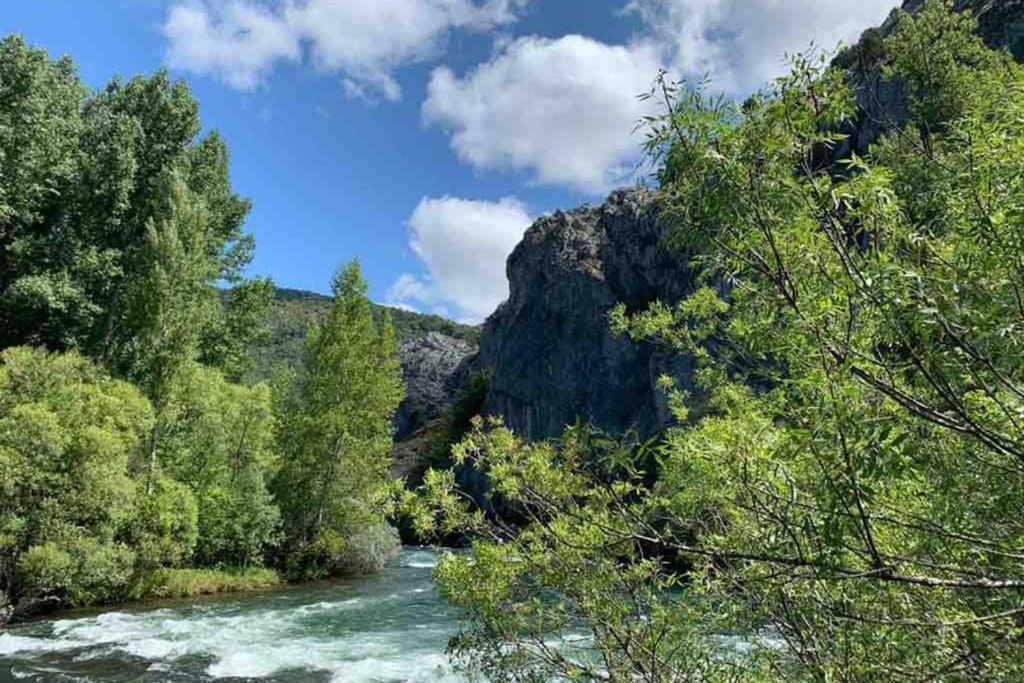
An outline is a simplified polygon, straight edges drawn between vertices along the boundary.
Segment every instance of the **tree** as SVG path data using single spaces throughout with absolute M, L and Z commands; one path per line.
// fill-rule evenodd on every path
M 278 465 L 270 391 L 265 385 L 249 387 L 228 382 L 220 372 L 192 362 L 180 372 L 171 391 L 167 432 L 163 440 L 163 469 L 170 476 L 188 486 L 196 498 L 198 535 L 195 559 L 198 564 L 208 566 L 224 565 L 245 567 L 262 563 L 265 553 L 277 539 L 280 513 L 267 488 L 267 482 Z
M 373 505 L 373 496 L 388 476 L 393 418 L 403 394 L 396 341 L 389 317 L 385 315 L 378 326 L 374 321 L 358 263 L 353 261 L 337 273 L 332 284 L 335 299 L 323 325 L 310 329 L 302 372 L 284 410 L 280 446 L 284 461 L 274 489 L 282 508 L 289 562 L 297 574 L 313 574 L 340 571 L 353 562 L 345 557 L 345 549 L 360 531 L 385 524 L 382 513 Z
M 0 41 L 0 185 L 0 330 L 0 348 L 22 341 L 35 342 L 45 337 L 59 344 L 69 343 L 69 336 L 93 319 L 97 312 L 66 271 L 60 268 L 49 277 L 43 275 L 44 262 L 59 260 L 66 255 L 53 248 L 51 231 L 43 227 L 61 223 L 61 208 L 75 181 L 77 166 L 77 143 L 82 126 L 80 112 L 86 94 L 71 59 L 49 60 L 44 51 L 31 48 L 17 35 Z
M 906 85 L 908 118 L 862 157 L 821 165 L 857 108 L 845 78 L 823 59 L 797 58 L 792 73 L 739 109 L 696 88 L 658 87 L 669 112 L 651 122 L 650 150 L 657 160 L 671 239 L 700 274 L 702 286 L 681 302 L 657 303 L 634 316 L 619 308 L 612 322 L 624 335 L 653 340 L 697 359 L 695 395 L 672 389 L 680 424 L 666 435 L 652 486 L 640 459 L 604 469 L 572 432 L 560 444 L 524 445 L 498 424 L 480 428 L 457 453 L 475 462 L 530 522 L 517 532 L 465 509 L 449 474 L 429 474 L 422 501 L 407 501 L 420 527 L 470 528 L 478 537 L 471 557 L 448 558 L 437 573 L 446 592 L 471 618 L 453 645 L 464 661 L 500 680 L 1010 681 L 1023 677 L 1024 548 L 1024 390 L 1022 228 L 1024 217 L 1024 71 L 1005 54 L 986 50 L 973 34 L 974 20 L 932 0 L 914 16 L 901 12 L 884 45 L 886 74 Z M 722 633 L 744 633 L 742 651 L 730 650 Z
M 231 190 L 227 144 L 215 133 L 199 139 L 200 123 L 197 103 L 183 82 L 172 82 L 165 71 L 124 82 L 116 79 L 98 93 L 83 87 L 70 58 L 54 61 L 16 36 L 0 41 L 0 158 L 4 166 L 0 186 L 0 347 L 29 343 L 57 350 L 75 348 L 107 364 L 119 376 L 137 379 L 149 348 L 140 338 L 153 335 L 153 312 L 158 300 L 187 293 L 189 300 L 176 302 L 197 339 L 189 341 L 184 350 L 239 377 L 246 371 L 246 349 L 266 332 L 261 323 L 273 295 L 267 282 L 243 280 L 242 272 L 252 257 L 253 240 L 241 232 L 250 204 Z M 177 288 L 139 290 L 158 285 L 160 268 L 191 266 L 174 276 L 183 280 Z M 237 287 L 222 308 L 216 285 L 222 281 Z
M 79 603 L 123 595 L 134 572 L 135 553 L 125 541 L 134 521 L 137 489 L 130 472 L 153 415 L 148 402 L 134 386 L 112 379 L 78 354 L 52 355 L 40 350 L 13 348 L 0 353 L 0 553 L 10 559 L 0 565 L 19 566 L 30 589 L 64 594 Z M 0 578 L 0 584 L 14 583 L 11 576 Z

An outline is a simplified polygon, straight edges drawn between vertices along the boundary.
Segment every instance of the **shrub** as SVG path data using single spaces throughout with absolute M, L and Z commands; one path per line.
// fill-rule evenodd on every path
M 19 558 L 18 567 L 28 593 L 37 597 L 52 596 L 64 599 L 74 605 L 86 605 L 108 602 L 125 598 L 128 594 L 134 572 L 135 556 L 132 550 L 124 545 L 113 543 L 104 543 L 90 537 L 70 537 L 59 542 L 53 541 L 32 547 Z
M 396 557 L 400 549 L 399 533 L 389 524 L 379 524 L 364 528 L 347 537 L 339 550 L 332 558 L 332 563 L 335 568 L 334 574 L 355 576 L 373 574 L 381 571 L 392 560 Z

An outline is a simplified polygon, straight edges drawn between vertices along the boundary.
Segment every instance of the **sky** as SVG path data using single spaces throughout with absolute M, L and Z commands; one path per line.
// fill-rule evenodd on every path
M 854 41 L 863 29 L 881 23 L 898 0 L 0 0 L 0 34 L 18 33 L 53 56 L 71 54 L 88 86 L 100 88 L 113 77 L 150 73 L 162 67 L 187 82 L 200 103 L 204 128 L 219 131 L 231 148 L 233 185 L 255 205 L 245 225 L 258 244 L 250 274 L 271 276 L 280 286 L 326 292 L 334 269 L 358 257 L 375 301 L 470 322 L 482 321 L 508 294 L 504 262 L 533 220 L 548 212 L 601 201 L 612 188 L 644 181 L 636 122 L 653 104 L 638 99 L 663 68 L 675 78 L 697 80 L 709 73 L 714 90 L 739 99 L 785 71 L 785 54 Z

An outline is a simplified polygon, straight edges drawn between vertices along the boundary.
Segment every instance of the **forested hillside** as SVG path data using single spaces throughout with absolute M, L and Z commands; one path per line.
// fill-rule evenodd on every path
M 253 377 L 263 379 L 269 378 L 276 366 L 295 368 L 300 363 L 306 331 L 310 324 L 323 319 L 331 304 L 330 297 L 310 292 L 284 288 L 276 288 L 267 318 L 269 333 L 252 344 L 252 353 L 254 362 Z M 479 340 L 479 327 L 455 323 L 439 316 L 419 313 L 373 304 L 374 317 L 378 321 L 386 310 L 390 314 L 399 344 L 436 332 L 463 340 L 476 347 Z

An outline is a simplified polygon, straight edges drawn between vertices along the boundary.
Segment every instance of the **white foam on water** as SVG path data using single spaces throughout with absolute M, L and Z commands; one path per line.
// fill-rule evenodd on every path
M 19 655 L 22 662 L 32 662 L 41 654 L 73 650 L 75 661 L 105 661 L 127 654 L 147 661 L 150 672 L 174 672 L 176 661 L 186 656 L 207 658 L 204 674 L 213 679 L 234 678 L 261 679 L 289 669 L 326 672 L 335 682 L 364 683 L 401 680 L 411 683 L 446 683 L 460 680 L 451 671 L 443 651 L 444 632 L 415 630 L 416 622 L 403 627 L 388 618 L 382 622 L 374 621 L 381 603 L 392 604 L 399 594 L 288 605 L 270 600 L 257 610 L 243 610 L 230 605 L 220 611 L 184 608 L 135 613 L 113 612 L 83 618 L 52 621 L 49 636 L 0 634 L 0 656 Z
M 437 654 L 413 655 L 403 658 L 383 660 L 369 658 L 345 664 L 333 672 L 331 683 L 376 683 L 380 681 L 401 681 L 405 683 L 454 683 L 466 680 L 453 672 L 446 657 Z
M 86 645 L 85 643 L 55 642 L 49 639 L 35 637 L 19 636 L 8 633 L 0 633 L 0 656 L 7 656 L 20 653 L 47 652 L 57 649 L 72 649 Z
M 313 604 L 300 606 L 293 611 L 300 615 L 306 615 L 324 612 L 337 611 L 354 608 L 362 603 L 362 598 L 352 598 L 347 600 L 335 601 L 323 601 Z
M 439 556 L 437 552 L 430 550 L 411 550 L 403 553 L 400 562 L 400 566 L 411 568 L 433 568 L 437 566 L 439 560 Z

